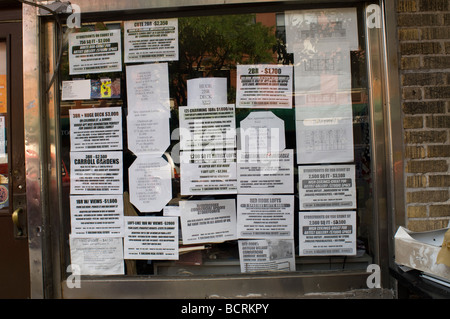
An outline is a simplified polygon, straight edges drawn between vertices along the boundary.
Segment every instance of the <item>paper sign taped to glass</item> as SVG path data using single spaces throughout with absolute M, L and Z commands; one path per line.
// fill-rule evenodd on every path
M 155 19 L 132 21 L 124 21 L 124 57 L 125 63 L 149 62 L 164 61 L 169 61 L 178 60 L 178 19 L 174 18 L 168 19 L 163 19 Z
M 295 99 L 298 164 L 337 162 L 346 162 L 353 161 L 353 133 L 352 129 L 351 74 L 350 51 L 358 49 L 357 24 L 356 8 L 343 8 L 337 9 L 290 11 L 285 13 L 287 50 L 294 53 L 294 78 Z
M 135 116 L 131 114 L 127 116 L 127 135 L 128 149 L 134 153 L 135 155 L 144 154 L 152 155 L 156 157 L 162 156 L 170 144 L 170 128 L 169 119 L 163 112 L 155 112 L 150 116 Z
M 151 155 L 139 155 L 130 167 L 129 170 L 129 179 L 130 201 L 140 212 L 160 212 L 172 198 L 172 167 L 166 160 L 161 157 L 155 157 Z
M 121 34 L 121 30 L 104 30 L 100 31 L 84 32 L 69 33 L 69 61 L 70 75 L 110 72 L 118 72 L 122 71 Z
M 71 181 L 70 186 L 70 194 L 78 194 L 82 195 L 89 194 L 123 194 L 123 155 L 122 151 L 112 151 L 108 152 L 70 152 L 70 161 L 71 159 L 70 172 Z
M 239 135 L 240 137 L 240 149 L 244 152 L 258 153 L 279 152 L 283 151 L 286 147 L 285 142 L 285 122 L 270 111 L 260 111 L 258 112 L 252 112 L 244 119 L 240 123 Z
M 97 151 L 118 150 L 122 149 L 122 107 L 108 107 L 106 108 L 69 109 L 70 125 L 70 131 L 71 151 Z
M 225 199 L 221 200 L 202 200 L 198 201 L 192 200 L 179 201 L 180 208 L 183 244 L 188 244 L 222 242 L 237 239 L 236 212 L 235 199 Z
M 241 272 L 245 273 L 265 271 L 295 271 L 296 267 L 295 262 L 295 248 L 293 239 L 256 239 L 252 240 L 239 240 L 238 243 L 240 263 Z
M 187 106 L 203 106 L 216 105 L 227 104 L 227 78 L 221 78 L 211 77 L 209 78 L 198 78 L 187 80 Z
M 123 238 L 121 237 L 84 238 L 78 238 L 71 236 L 69 237 L 70 243 L 71 269 L 71 273 L 79 275 L 123 275 L 125 271 L 123 255 Z
M 233 194 L 237 194 L 237 177 L 236 173 L 237 167 L 235 150 L 218 150 L 213 149 L 201 151 L 184 151 L 180 152 L 181 190 L 181 195 Z
M 70 195 L 71 232 L 72 237 L 123 237 L 123 217 L 124 213 L 123 200 L 123 195 L 88 195 L 78 196 Z
M 234 149 L 236 146 L 236 139 L 235 108 L 234 104 L 225 104 L 221 105 L 200 106 L 190 107 L 179 107 L 180 135 L 180 150 L 200 150 L 223 149 Z
M 141 116 L 151 115 L 155 112 L 159 112 L 163 113 L 168 117 L 170 117 L 170 107 L 169 86 L 168 63 L 154 63 L 152 64 L 128 65 L 126 68 L 127 77 L 126 81 L 127 89 L 128 111 L 128 115 Z
M 357 229 L 356 228 L 356 211 L 313 211 L 309 212 L 299 212 L 299 256 L 322 256 L 345 255 L 349 256 L 356 255 L 357 251 L 356 238 Z
M 236 108 L 279 108 L 288 109 L 292 108 L 292 66 L 287 65 L 262 64 L 258 65 L 237 65 Z
M 124 219 L 125 228 L 124 247 L 124 259 L 143 260 L 178 260 L 179 256 L 179 238 L 178 217 L 146 216 L 126 216 Z

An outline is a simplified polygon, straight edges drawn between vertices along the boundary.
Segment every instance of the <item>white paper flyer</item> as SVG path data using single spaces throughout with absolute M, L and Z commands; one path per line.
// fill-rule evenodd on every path
M 294 239 L 294 195 L 237 195 L 237 226 L 239 238 L 252 238 L 256 239 L 260 238 L 271 239 Z
M 164 207 L 172 198 L 172 170 L 171 166 L 166 160 L 161 157 L 155 157 L 147 155 L 139 155 L 129 168 L 129 183 L 130 201 L 141 212 L 160 212 Z
M 234 199 L 225 199 L 223 200 L 189 200 L 179 201 L 180 208 L 183 244 L 211 243 L 228 241 L 237 239 L 236 228 L 236 211 Z
M 134 21 L 124 21 L 124 39 L 125 63 L 145 62 L 168 61 L 178 60 L 178 19 L 174 18 L 170 19 L 154 19 Z
M 124 213 L 123 204 L 123 195 L 88 195 L 78 196 L 70 195 L 71 229 L 71 233 L 72 237 L 123 237 L 123 232 L 124 228 L 123 223 L 123 217 Z
M 218 105 L 222 105 L 227 104 L 227 78 L 221 78 L 211 77 L 209 78 L 201 78 L 191 79 L 187 80 L 187 106 L 201 106 Z
M 132 115 L 136 117 L 141 116 L 150 116 L 155 112 L 162 112 L 168 117 L 170 117 L 170 107 L 169 86 L 168 63 L 151 63 L 153 64 L 127 65 L 126 70 L 126 75 L 128 110 L 128 116 Z
M 237 73 L 236 108 L 292 108 L 292 83 L 293 67 L 288 65 L 237 65 Z
M 296 271 L 295 260 L 295 248 L 293 239 L 256 239 L 254 240 L 239 240 L 238 243 L 241 273 L 276 271 Z
M 122 150 L 122 107 L 109 107 L 107 108 L 69 109 L 70 125 L 70 131 L 71 151 L 97 151 Z
M 237 150 L 237 167 L 238 189 L 238 194 L 281 194 L 283 193 L 290 194 L 294 192 L 294 173 L 293 160 L 294 154 L 292 149 L 286 149 L 282 152 L 264 153 L 245 153 L 241 151 Z
M 356 211 L 320 211 L 315 212 L 299 212 L 299 252 L 300 256 L 320 256 L 343 255 L 356 255 Z
M 89 194 L 123 194 L 123 156 L 122 151 L 113 151 L 109 152 L 70 152 L 71 161 L 70 172 L 71 183 L 70 184 L 71 194 L 78 194 L 82 195 Z
M 123 275 L 125 271 L 123 253 L 123 238 L 119 237 L 85 238 L 76 238 L 71 236 L 69 237 L 70 245 L 71 266 L 70 272 L 75 275 Z
M 356 208 L 356 194 L 355 171 L 355 165 L 326 165 L 304 166 L 299 166 L 298 170 L 299 180 L 299 192 L 300 210 L 318 210 L 341 209 L 351 209 Z
M 127 141 L 128 149 L 136 155 L 143 154 L 149 154 L 155 156 L 162 156 L 166 150 L 170 145 L 170 128 L 169 119 L 165 113 L 154 112 L 151 116 L 139 116 L 127 115 Z
M 87 32 L 78 32 L 69 34 L 69 71 L 70 75 L 112 72 L 122 72 L 121 47 L 121 29 L 117 30 L 107 30 Z
M 239 135 L 240 137 L 240 148 L 243 152 L 256 153 L 282 152 L 285 148 L 285 128 L 284 121 L 271 112 L 269 111 L 258 111 L 256 112 L 252 112 L 244 119 L 240 123 Z
M 149 260 L 178 260 L 179 245 L 178 234 L 178 217 L 144 216 L 125 216 L 124 259 Z
M 232 104 L 227 104 L 223 105 L 202 106 L 188 107 L 179 107 L 180 135 L 180 150 L 208 150 L 220 148 L 233 149 L 236 147 L 236 135 L 235 112 L 235 106 Z
M 195 195 L 218 194 L 237 194 L 236 153 L 234 150 L 224 151 L 215 151 L 211 152 L 201 151 L 186 151 L 180 152 L 181 192 L 182 195 Z

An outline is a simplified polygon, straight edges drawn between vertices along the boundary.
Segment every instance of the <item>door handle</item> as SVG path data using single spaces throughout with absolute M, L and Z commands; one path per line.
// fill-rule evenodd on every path
M 18 236 L 22 236 L 23 234 L 23 230 L 21 225 L 20 224 L 20 216 L 23 212 L 23 208 L 20 207 L 15 210 L 12 215 L 12 219 L 13 223 L 17 229 L 17 234 Z

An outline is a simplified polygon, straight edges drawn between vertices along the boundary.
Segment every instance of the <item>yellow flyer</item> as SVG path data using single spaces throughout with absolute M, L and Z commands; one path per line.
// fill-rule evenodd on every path
M 0 74 L 0 113 L 6 113 L 7 111 L 7 82 L 6 75 L 4 74 Z

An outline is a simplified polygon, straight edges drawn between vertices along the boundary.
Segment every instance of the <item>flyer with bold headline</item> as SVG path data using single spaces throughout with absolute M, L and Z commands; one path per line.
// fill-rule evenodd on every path
M 78 196 L 70 195 L 71 229 L 71 233 L 72 237 L 123 237 L 123 217 L 124 213 L 123 204 L 123 195 L 88 195 Z
M 178 260 L 178 249 L 179 245 L 178 234 L 178 217 L 144 216 L 125 216 L 124 259 L 149 260 Z
M 69 109 L 70 125 L 70 131 L 71 151 L 97 151 L 122 150 L 122 111 L 121 107 L 109 107 L 107 108 Z
M 236 108 L 292 108 L 292 83 L 293 67 L 288 65 L 280 65 L 263 64 L 259 65 L 237 65 L 237 73 Z
M 304 166 L 299 166 L 298 170 L 299 178 L 299 192 L 300 210 L 318 210 L 341 209 L 349 209 L 356 208 L 356 194 L 355 171 L 355 165 L 350 164 L 348 165 L 326 165 Z
M 178 19 L 174 18 L 170 19 L 153 19 L 134 21 L 124 21 L 124 57 L 125 63 L 147 62 L 166 61 L 171 61 L 178 60 Z
M 109 152 L 70 152 L 71 163 L 70 168 L 70 176 L 71 180 L 70 187 L 70 193 L 83 195 L 88 194 L 123 194 L 123 155 L 122 151 L 113 151 Z
M 318 211 L 314 212 L 299 212 L 299 252 L 300 256 L 319 256 L 342 255 L 356 255 L 357 252 L 356 247 L 356 211 Z
M 180 150 L 209 150 L 218 148 L 223 149 L 232 149 L 236 147 L 236 135 L 235 112 L 235 108 L 234 104 L 227 104 L 223 105 L 200 106 L 188 107 L 179 107 L 180 135 Z
M 121 41 L 121 29 L 117 30 L 107 30 L 87 32 L 78 32 L 69 34 L 69 71 L 70 75 L 99 73 L 110 72 L 122 72 Z
M 260 238 L 271 239 L 294 239 L 294 195 L 237 195 L 237 225 L 239 238 L 252 238 L 256 239 Z

